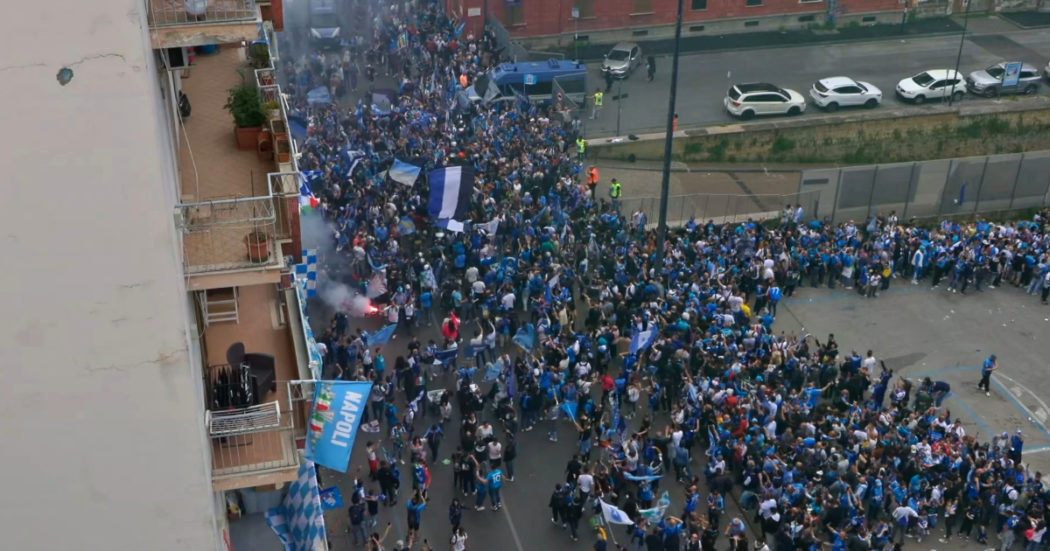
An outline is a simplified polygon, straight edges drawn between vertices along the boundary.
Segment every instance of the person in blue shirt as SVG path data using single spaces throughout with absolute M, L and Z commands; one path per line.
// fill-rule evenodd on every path
M 498 468 L 493 468 L 486 473 L 484 479 L 484 483 L 487 488 L 492 510 L 497 511 L 502 507 L 501 494 L 501 490 L 504 476 L 502 470 Z
M 981 371 L 981 379 L 978 385 L 978 390 L 983 389 L 988 397 L 990 394 L 990 377 L 993 371 L 998 367 L 996 354 L 992 354 L 983 363 Z
M 421 516 L 426 507 L 426 503 L 420 491 L 417 490 L 410 501 L 406 504 L 407 514 L 408 538 L 409 547 L 411 546 L 418 533 L 421 522 Z

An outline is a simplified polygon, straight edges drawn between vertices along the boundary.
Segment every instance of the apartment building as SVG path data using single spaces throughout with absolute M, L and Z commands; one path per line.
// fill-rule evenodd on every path
M 673 37 L 678 0 L 447 0 L 451 11 L 465 15 L 472 31 L 479 32 L 484 18 L 495 18 L 508 30 L 511 37 L 534 48 L 549 47 L 564 47 L 571 44 L 574 37 L 589 43 L 612 43 L 622 40 L 641 41 Z M 915 0 L 683 0 L 683 37 L 714 35 L 738 32 L 755 32 L 805 28 L 833 22 L 838 25 L 889 23 L 900 23 L 905 10 Z
M 287 111 L 272 69 L 280 54 L 272 32 L 282 24 L 281 0 L 98 0 L 72 3 L 20 2 L 17 20 L 4 33 L 0 77 L 0 120 L 4 129 L 0 255 L 4 260 L 0 358 L 5 379 L 0 395 L 2 435 L 2 525 L 9 549 L 74 548 L 118 550 L 228 550 L 238 546 L 228 527 L 232 518 L 274 505 L 278 489 L 295 478 L 300 461 L 296 437 L 302 422 L 294 380 L 315 378 L 320 366 L 290 272 L 300 258 L 298 183 L 294 144 L 289 140 Z M 232 115 L 225 108 L 230 89 L 244 84 L 262 99 L 264 119 L 239 145 Z M 179 109 L 183 93 L 192 108 L 187 117 Z

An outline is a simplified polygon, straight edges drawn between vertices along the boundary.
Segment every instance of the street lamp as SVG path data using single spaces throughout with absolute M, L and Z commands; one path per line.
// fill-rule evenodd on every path
M 677 89 L 684 0 L 678 0 L 672 66 L 668 111 L 666 125 L 663 171 L 662 175 L 656 261 L 654 267 L 658 274 L 662 271 L 664 258 L 664 248 L 666 240 L 668 201 L 673 139 Z
M 571 12 L 572 18 L 574 22 L 574 36 L 573 40 L 574 50 L 574 60 L 577 61 L 579 60 L 578 51 L 578 21 L 580 16 L 580 12 L 578 7 L 573 7 Z
M 964 25 L 961 33 L 955 66 L 955 76 L 959 77 L 959 70 L 965 38 L 968 26 L 968 18 L 970 2 L 969 0 L 963 0 L 965 5 L 964 14 Z M 949 96 L 948 103 L 949 107 L 951 107 L 954 101 L 955 90 L 953 85 L 951 93 Z

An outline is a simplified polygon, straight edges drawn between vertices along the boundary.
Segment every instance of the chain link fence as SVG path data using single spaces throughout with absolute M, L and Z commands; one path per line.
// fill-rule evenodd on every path
M 1050 151 L 1034 152 L 840 168 L 804 170 L 800 179 L 800 193 L 815 197 L 815 208 L 806 212 L 820 218 L 827 218 L 836 223 L 851 219 L 859 222 L 879 213 L 887 214 L 894 210 L 901 219 L 970 216 L 982 213 L 1011 211 L 1044 206 L 1050 192 Z

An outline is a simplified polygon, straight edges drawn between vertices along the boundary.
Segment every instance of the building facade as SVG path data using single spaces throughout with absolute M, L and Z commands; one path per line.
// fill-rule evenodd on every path
M 611 43 L 621 40 L 640 41 L 673 37 L 678 0 L 449 0 L 451 9 L 466 16 L 471 28 L 479 28 L 486 14 L 500 21 L 514 39 L 522 40 L 531 47 L 555 46 L 564 47 L 571 44 L 574 36 L 591 43 Z M 900 23 L 907 3 L 903 0 L 684 0 L 683 23 L 683 37 L 713 35 L 736 32 L 773 31 L 823 25 L 827 23 L 850 24 Z
M 5 60 L 0 61 L 0 120 L 8 131 L 4 137 L 0 253 L 5 260 L 0 356 L 6 381 L 2 388 L 2 526 L 10 549 L 61 547 L 120 550 L 228 550 L 236 546 L 229 527 L 240 516 L 274 504 L 284 483 L 295 479 L 300 461 L 294 380 L 314 378 L 319 366 L 312 355 L 299 292 L 292 287 L 290 273 L 301 254 L 295 145 L 289 140 L 287 113 L 272 68 L 279 55 L 272 28 L 280 25 L 281 0 L 98 0 L 90 3 L 20 3 L 19 20 L 4 35 Z M 230 89 L 244 84 L 260 98 L 265 118 L 239 148 L 231 115 L 224 108 Z

